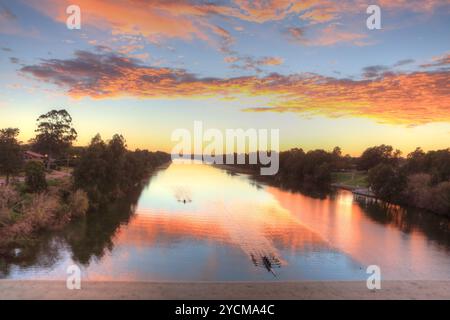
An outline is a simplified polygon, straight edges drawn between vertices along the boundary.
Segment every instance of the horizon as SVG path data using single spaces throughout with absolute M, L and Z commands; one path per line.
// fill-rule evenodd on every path
M 391 146 L 395 150 L 400 150 L 400 158 L 406 158 L 407 155 L 419 148 L 426 152 L 433 151 L 446 150 L 450 149 L 450 147 L 445 147 L 433 149 L 426 149 L 419 145 L 407 152 L 405 152 L 394 145 L 387 143 L 382 143 L 375 145 L 368 145 L 356 153 L 346 152 L 341 146 L 337 145 L 330 148 L 324 148 L 320 146 L 308 149 L 301 145 L 293 146 L 287 149 L 279 149 L 279 151 L 273 149 L 250 151 L 252 152 L 239 152 L 235 151 L 234 154 L 246 154 L 262 152 L 268 153 L 269 152 L 285 152 L 294 149 L 300 149 L 306 152 L 317 150 L 324 150 L 330 153 L 336 147 L 340 147 L 342 156 L 350 156 L 353 158 L 358 158 L 366 149 L 381 145 Z M 135 150 L 145 150 L 153 152 L 164 152 L 173 155 L 178 155 L 178 153 L 172 150 L 173 145 L 171 146 L 171 150 L 151 149 L 144 147 L 130 147 L 126 136 L 122 136 L 125 140 L 127 149 L 132 151 Z M 85 148 L 89 146 L 91 140 L 98 134 L 99 134 L 102 140 L 108 142 L 115 134 L 122 135 L 121 133 L 114 133 L 110 136 L 107 137 L 103 136 L 98 132 L 83 144 L 79 143 L 77 140 L 73 143 L 73 147 L 81 148 Z M 25 147 L 32 147 L 34 136 L 30 136 L 26 141 L 19 140 L 20 144 Z M 225 156 L 233 153 L 227 152 L 219 153 L 216 156 Z M 194 153 L 185 154 L 193 157 L 197 156 L 200 154 L 192 152 Z M 203 149 L 210 143 L 203 142 Z M 20 137 L 23 134 L 19 134 Z M 248 147 L 247 143 L 245 147 Z

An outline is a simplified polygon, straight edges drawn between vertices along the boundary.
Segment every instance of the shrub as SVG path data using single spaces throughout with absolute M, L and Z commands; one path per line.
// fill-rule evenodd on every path
M 9 208 L 16 204 L 20 199 L 18 192 L 12 187 L 8 185 L 9 186 L 6 186 L 0 187 L 0 208 Z
M 59 206 L 58 200 L 44 193 L 34 194 L 21 206 L 22 213 L 17 221 L 6 229 L 6 238 L 12 240 L 18 237 L 26 237 L 36 231 L 50 226 L 53 224 L 55 216 Z
M 44 166 L 41 162 L 33 161 L 29 161 L 25 167 L 25 183 L 27 187 L 27 191 L 34 193 L 38 193 L 46 190 L 47 186 L 45 175 L 45 170 Z
M 31 225 L 32 229 L 37 229 L 45 227 L 52 224 L 51 223 L 59 206 L 58 200 L 55 198 L 43 193 L 32 195 L 31 202 L 24 208 L 25 220 Z
M 70 212 L 72 217 L 74 217 L 83 216 L 87 211 L 89 207 L 89 202 L 88 198 L 87 193 L 81 190 L 76 190 L 69 198 L 68 208 Z
M 16 190 L 9 186 L 2 186 L 4 187 L 0 187 L 0 227 L 11 222 L 11 208 L 13 207 L 19 202 L 20 198 L 18 193 Z

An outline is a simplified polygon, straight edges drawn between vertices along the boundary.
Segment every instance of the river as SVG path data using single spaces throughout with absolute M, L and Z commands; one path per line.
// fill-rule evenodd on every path
M 245 174 L 237 174 L 205 164 L 173 164 L 156 172 L 140 194 L 114 205 L 106 211 L 93 214 L 72 223 L 61 231 L 43 234 L 31 244 L 17 249 L 15 257 L 0 262 L 0 278 L 15 279 L 65 279 L 68 266 L 75 264 L 81 268 L 82 280 L 133 281 L 239 281 L 320 280 L 357 280 L 367 278 L 366 270 L 369 265 L 380 266 L 382 279 L 403 280 L 450 280 L 450 220 L 425 212 L 393 206 L 389 207 L 366 199 L 356 199 L 350 191 L 339 190 L 321 198 L 317 198 L 267 185 L 255 181 Z

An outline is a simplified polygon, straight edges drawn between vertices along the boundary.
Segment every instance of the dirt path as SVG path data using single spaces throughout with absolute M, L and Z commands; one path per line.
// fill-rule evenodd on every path
M 0 280 L 0 299 L 171 299 L 192 299 L 196 300 L 209 299 L 287 299 L 291 300 L 308 299 L 450 299 L 450 281 L 383 281 L 381 290 L 371 291 L 366 288 L 365 282 L 346 281 L 294 282 L 176 282 L 169 283 L 153 282 L 83 282 L 81 290 L 68 290 L 64 281 L 26 281 Z

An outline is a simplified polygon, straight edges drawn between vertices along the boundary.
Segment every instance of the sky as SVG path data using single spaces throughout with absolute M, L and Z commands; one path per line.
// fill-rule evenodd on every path
M 419 146 L 426 150 L 450 148 L 450 0 L 382 0 L 369 3 L 378 5 L 381 11 L 381 29 L 369 29 L 366 24 L 368 3 L 360 0 L 342 1 L 235 0 L 209 1 L 179 0 L 121 0 L 99 1 L 77 0 L 0 0 L 0 128 L 16 127 L 21 130 L 20 139 L 25 142 L 34 136 L 37 116 L 53 109 L 67 109 L 71 115 L 78 133 L 77 145 L 86 145 L 97 132 L 106 140 L 116 133 L 124 135 L 129 148 L 170 151 L 176 143 L 171 140 L 171 133 L 178 128 L 193 130 L 194 121 L 201 120 L 205 128 L 279 129 L 281 150 L 300 147 L 306 150 L 321 148 L 329 150 L 339 145 L 345 154 L 358 155 L 367 147 L 384 143 L 392 145 L 407 154 Z M 68 17 L 66 10 L 69 5 L 78 5 L 81 13 L 81 29 L 69 29 L 66 24 Z

